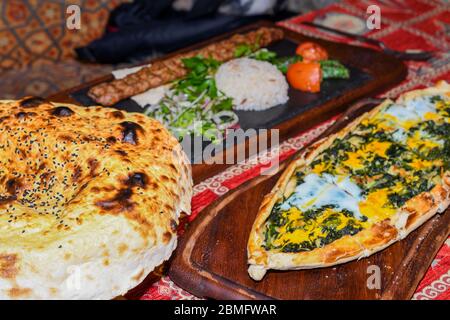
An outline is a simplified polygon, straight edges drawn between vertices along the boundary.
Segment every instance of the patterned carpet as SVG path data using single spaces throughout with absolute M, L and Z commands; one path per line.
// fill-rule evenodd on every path
M 89 80 L 111 71 L 112 66 L 95 66 L 81 63 L 75 60 L 74 47 L 82 46 L 101 36 L 107 21 L 110 10 L 126 0 L 8 0 L 0 2 L 0 88 L 1 98 L 17 98 L 27 95 L 35 95 L 46 96 Z M 66 12 L 67 7 L 73 3 L 79 6 L 81 14 L 81 28 L 77 30 L 69 30 L 66 25 L 66 19 L 71 15 Z
M 100 65 L 84 64 L 74 60 L 68 60 L 61 62 L 46 62 L 35 66 L 25 67 L 18 69 L 13 69 L 1 72 L 0 80 L 1 94 L 1 99 L 14 99 L 29 95 L 45 97 L 62 90 L 70 88 L 108 73 L 112 70 L 112 66 L 106 65 Z

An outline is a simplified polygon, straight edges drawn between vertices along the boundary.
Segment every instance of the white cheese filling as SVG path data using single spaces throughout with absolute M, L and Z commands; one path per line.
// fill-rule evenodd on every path
M 292 207 L 296 207 L 302 211 L 314 208 L 319 208 L 328 205 L 332 205 L 338 210 L 347 210 L 353 213 L 356 218 L 361 219 L 362 215 L 359 209 L 359 202 L 362 201 L 360 188 L 347 177 L 337 177 L 327 174 L 321 177 L 316 174 L 312 173 L 305 176 L 304 182 L 296 186 L 294 192 L 280 207 L 281 210 L 288 210 Z

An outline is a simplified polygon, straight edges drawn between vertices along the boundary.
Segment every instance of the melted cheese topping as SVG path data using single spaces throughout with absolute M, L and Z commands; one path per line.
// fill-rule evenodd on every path
M 441 142 L 443 141 L 436 140 L 431 137 L 426 135 L 423 131 L 416 131 L 412 136 L 408 137 L 406 143 L 409 148 L 413 150 L 417 150 L 422 149 L 430 150 L 436 147 L 441 147 L 443 143 Z
M 327 165 L 326 163 L 322 162 L 319 163 L 313 167 L 312 173 L 313 171 L 316 174 L 320 174 L 326 170 L 328 166 Z
M 384 142 L 376 141 L 376 140 L 366 145 L 361 149 L 354 152 L 347 153 L 348 159 L 343 162 L 344 165 L 355 170 L 364 169 L 364 162 L 367 161 L 375 155 L 385 158 L 387 157 L 386 152 L 392 144 L 388 141 Z
M 427 112 L 424 114 L 424 118 L 427 120 L 431 120 L 435 121 L 440 120 L 441 117 L 436 113 L 432 112 Z
M 386 153 L 387 149 L 391 146 L 391 143 L 390 142 L 386 142 L 374 141 L 370 143 L 363 149 L 363 152 L 370 153 L 374 153 L 379 156 L 386 158 Z
M 411 167 L 417 170 L 420 170 L 431 167 L 433 164 L 433 162 L 428 160 L 416 159 L 412 159 L 414 160 L 410 163 Z
M 363 161 L 364 157 L 364 154 L 362 154 L 359 152 L 353 152 L 346 154 L 348 155 L 348 159 L 343 162 L 344 165 L 350 168 L 357 170 L 363 169 L 364 167 Z
M 367 195 L 366 199 L 359 203 L 359 208 L 360 212 L 368 218 L 371 222 L 375 222 L 383 220 L 390 217 L 397 210 L 389 206 L 388 191 L 387 189 L 381 189 L 373 192 Z

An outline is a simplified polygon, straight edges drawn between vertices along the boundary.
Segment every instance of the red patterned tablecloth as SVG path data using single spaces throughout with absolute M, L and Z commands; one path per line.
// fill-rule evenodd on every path
M 345 39 L 298 24 L 303 21 L 312 21 L 324 24 L 335 28 L 341 28 L 349 32 L 364 34 L 383 41 L 390 47 L 398 50 L 415 49 L 433 50 L 437 53 L 434 58 L 426 62 L 408 62 L 409 72 L 406 80 L 399 85 L 386 92 L 381 96 L 394 97 L 405 91 L 432 85 L 439 79 L 450 81 L 450 4 L 445 0 L 400 0 L 354 1 L 346 0 L 319 10 L 284 21 L 279 24 L 295 31 L 311 36 L 324 38 L 339 41 L 345 41 Z M 244 163 L 236 165 L 219 174 L 204 181 L 194 187 L 194 196 L 192 200 L 193 213 L 190 219 L 194 219 L 209 203 L 248 180 L 260 174 L 261 166 L 269 161 L 271 154 L 264 153 L 250 159 Z M 429 269 L 416 290 L 413 299 L 450 299 L 450 237 L 441 248 Z M 144 300 L 155 299 L 197 299 L 176 285 L 166 276 L 149 287 L 140 298 Z M 333 123 L 335 119 L 331 119 L 294 138 L 287 140 L 279 146 L 280 161 L 284 159 L 302 147 Z M 368 30 L 366 26 L 366 20 L 368 16 L 366 12 L 368 5 L 377 4 L 381 10 L 381 28 L 377 30 Z

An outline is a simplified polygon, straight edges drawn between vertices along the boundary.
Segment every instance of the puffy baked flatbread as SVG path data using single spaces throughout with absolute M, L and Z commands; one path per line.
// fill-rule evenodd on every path
M 315 143 L 288 166 L 270 193 L 265 196 L 251 231 L 248 244 L 249 275 L 255 280 L 261 280 L 268 269 L 288 270 L 313 268 L 330 266 L 368 256 L 403 238 L 438 212 L 442 212 L 449 206 L 450 182 L 449 176 L 450 160 L 450 85 L 442 81 L 433 87 L 404 94 L 395 102 L 388 100 L 355 120 L 342 130 Z
M 17 101 L 0 101 L 0 299 L 109 299 L 125 293 L 138 284 L 157 266 L 169 258 L 177 243 L 176 231 L 179 217 L 182 212 L 189 214 L 192 189 L 190 164 L 179 143 L 160 123 L 141 114 L 125 112 L 103 107 L 84 107 L 47 101 L 32 97 Z

